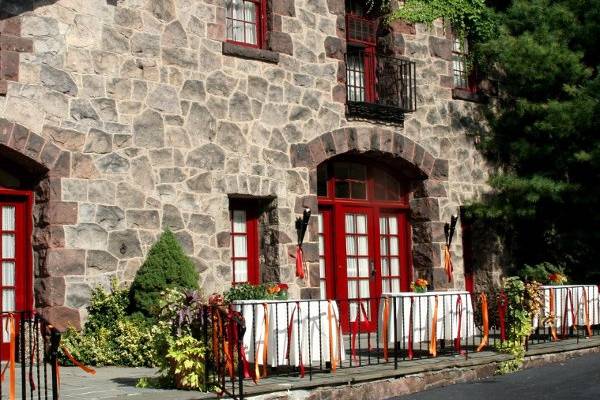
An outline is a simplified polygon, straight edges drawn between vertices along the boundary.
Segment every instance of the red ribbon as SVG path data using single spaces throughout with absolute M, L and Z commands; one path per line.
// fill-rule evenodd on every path
M 290 358 L 291 336 L 292 335 L 294 315 L 297 309 L 298 311 L 298 315 L 297 319 L 300 326 L 300 303 L 296 301 L 296 308 L 293 309 L 288 323 L 287 332 L 287 347 L 286 358 L 289 362 Z M 299 363 L 300 377 L 304 377 L 305 373 L 305 369 L 303 363 L 302 347 L 300 344 L 299 349 Z
M 456 306 L 458 317 L 458 327 L 457 336 L 454 341 L 454 346 L 457 352 L 462 354 L 461 349 L 461 334 L 462 312 L 463 312 L 462 299 L 460 295 L 459 295 L 456 302 Z
M 241 317 L 241 315 L 234 311 L 230 306 L 228 313 L 229 326 L 228 327 L 228 336 L 232 339 L 233 347 L 238 345 L 243 369 L 244 378 L 252 378 L 255 383 L 257 382 L 254 376 L 250 373 L 250 369 L 245 350 L 243 343 L 239 343 L 239 328 L 238 323 L 235 322 L 234 317 Z
M 301 279 L 304 279 L 305 275 L 304 268 L 303 256 L 303 252 L 302 248 L 299 244 L 296 249 L 296 256 L 295 254 L 296 262 L 296 276 Z
M 412 360 L 414 355 L 413 352 L 413 312 L 414 298 L 412 295 L 410 298 L 409 325 L 408 342 L 408 344 L 407 353 L 408 351 L 408 356 L 409 360 Z
M 368 315 L 365 309 L 363 302 L 359 302 L 359 308 L 356 319 L 353 324 L 352 331 L 353 331 L 352 335 L 352 339 L 351 350 L 353 359 L 356 360 L 356 338 L 358 334 L 358 325 L 360 321 L 361 310 L 364 317 L 367 321 L 369 320 Z M 370 336 L 369 334 L 368 339 L 368 346 L 369 352 L 372 350 Z
M 507 309 L 508 301 L 507 295 L 502 291 L 499 295 L 498 309 L 500 324 L 500 339 L 502 343 L 506 340 L 505 319 Z

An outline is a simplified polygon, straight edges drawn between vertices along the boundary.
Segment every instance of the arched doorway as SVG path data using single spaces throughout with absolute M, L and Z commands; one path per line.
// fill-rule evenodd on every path
M 411 274 L 410 231 L 408 217 L 409 206 L 408 197 L 409 182 L 398 177 L 385 165 L 370 161 L 364 162 L 356 157 L 336 158 L 320 165 L 317 171 L 318 217 L 319 227 L 321 294 L 323 298 L 340 300 L 341 323 L 346 329 L 353 324 L 359 324 L 361 329 L 369 330 L 375 328 L 378 300 L 383 293 L 405 291 L 409 289 Z
M 32 236 L 33 221 L 32 210 L 34 194 L 33 190 L 34 186 L 39 180 L 39 176 L 42 172 L 34 162 L 30 162 L 22 155 L 8 148 L 0 146 L 0 303 L 2 333 L 0 340 L 2 359 L 8 358 L 10 337 L 6 325 L 8 321 L 7 315 L 14 312 L 19 327 L 21 312 L 33 310 L 33 269 Z

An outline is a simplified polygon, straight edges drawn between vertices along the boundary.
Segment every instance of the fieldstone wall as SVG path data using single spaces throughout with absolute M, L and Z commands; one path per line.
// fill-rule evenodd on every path
M 478 121 L 476 105 L 452 99 L 450 39 L 440 23 L 431 28 L 394 23 L 389 43 L 394 53 L 417 62 L 418 108 L 399 126 L 345 117 L 345 33 L 343 0 L 290 0 L 270 2 L 267 49 L 253 52 L 224 45 L 224 2 L 211 0 L 123 0 L 115 1 L 60 0 L 13 3 L 8 6 L 20 19 L 22 37 L 33 42 L 32 52 L 20 54 L 18 82 L 7 81 L 5 97 L 0 97 L 0 117 L 25 129 L 56 152 L 61 161 L 49 166 L 49 192 L 63 208 L 47 213 L 48 222 L 40 227 L 40 235 L 56 238 L 47 252 L 37 252 L 38 303 L 82 315 L 93 285 L 106 284 L 113 275 L 128 283 L 134 276 L 148 250 L 163 229 L 172 229 L 197 266 L 205 292 L 221 291 L 230 285 L 229 195 L 276 199 L 260 226 L 269 231 L 262 245 L 270 255 L 260 262 L 277 269 L 279 280 L 290 283 L 292 296 L 318 297 L 318 255 L 314 222 L 304 251 L 311 268 L 308 281 L 294 279 L 293 245 L 296 239 L 294 221 L 308 205 L 316 215 L 314 171 L 317 163 L 297 163 L 311 145 L 338 132 L 349 132 L 344 143 L 335 152 L 383 153 L 400 168 L 411 163 L 419 173 L 411 200 L 413 215 L 414 266 L 419 274 L 432 278 L 436 287 L 448 287 L 439 276 L 443 224 L 462 204 L 486 191 L 487 169 L 470 136 Z M 455 272 L 454 287 L 463 287 L 460 231 L 453 244 Z M 413 146 L 389 147 L 388 136 Z M 365 134 L 377 133 L 377 140 L 364 147 Z M 325 158 L 332 155 L 323 147 Z

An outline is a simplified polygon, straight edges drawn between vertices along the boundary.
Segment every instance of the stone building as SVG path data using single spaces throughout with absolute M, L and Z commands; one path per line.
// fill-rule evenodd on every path
M 204 292 L 222 291 L 234 282 L 279 281 L 289 283 L 291 297 L 334 298 L 379 296 L 380 292 L 406 290 L 412 279 L 426 277 L 434 289 L 465 288 L 462 230 L 460 222 L 451 248 L 455 271 L 449 283 L 443 267 L 444 226 L 463 204 L 485 192 L 488 167 L 474 146 L 478 94 L 467 77 L 462 46 L 455 46 L 450 31 L 438 22 L 432 27 L 395 22 L 389 24 L 355 0 L 3 0 L 0 7 L 0 204 L 2 211 L 3 310 L 36 307 L 57 323 L 81 323 L 91 288 L 115 276 L 124 283 L 132 280 L 150 246 L 165 228 L 173 231 L 198 268 Z M 307 207 L 313 212 L 303 246 L 307 278 L 295 277 L 296 221 Z

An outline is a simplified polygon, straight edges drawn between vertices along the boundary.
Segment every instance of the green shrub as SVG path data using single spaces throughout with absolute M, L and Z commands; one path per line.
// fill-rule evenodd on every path
M 527 264 L 518 272 L 519 276 L 525 281 L 535 281 L 544 284 L 550 284 L 551 282 L 549 278 L 551 274 L 558 274 L 565 275 L 564 268 L 554 265 L 548 262 L 543 262 L 532 266 Z
M 130 289 L 130 312 L 141 312 L 146 317 L 156 317 L 159 312 L 159 302 L 162 292 L 169 288 L 198 289 L 198 274 L 193 263 L 184 253 L 173 233 L 167 230 L 151 248 L 145 261 L 138 271 Z
M 155 366 L 155 359 L 152 341 L 153 337 L 150 326 L 145 319 L 125 315 L 128 304 L 128 291 L 124 289 L 119 289 L 114 281 L 110 293 L 100 287 L 95 288 L 92 292 L 90 303 L 87 309 L 89 317 L 82 332 L 78 332 L 70 327 L 62 336 L 62 343 L 77 360 L 85 364 L 97 366 L 111 365 L 118 366 Z M 61 364 L 70 366 L 70 361 L 61 353 Z
M 154 352 L 159 369 L 162 375 L 159 379 L 150 380 L 144 379 L 139 381 L 137 386 L 144 387 L 152 386 L 157 387 L 175 387 L 181 389 L 197 389 L 205 388 L 204 375 L 204 362 L 207 350 L 197 338 L 201 335 L 200 328 L 198 324 L 202 306 L 203 298 L 199 291 L 182 291 L 175 289 L 169 289 L 162 293 L 160 304 L 160 311 L 156 323 L 152 329 L 154 340 Z

